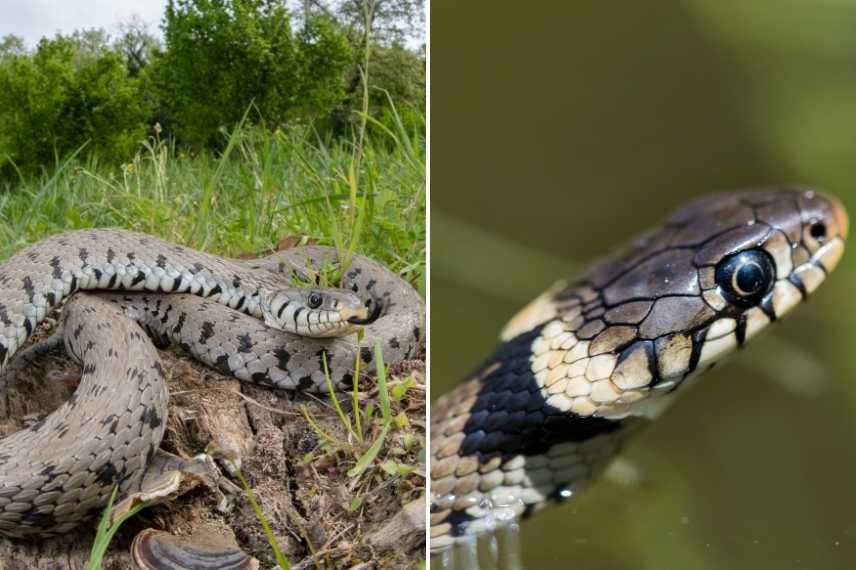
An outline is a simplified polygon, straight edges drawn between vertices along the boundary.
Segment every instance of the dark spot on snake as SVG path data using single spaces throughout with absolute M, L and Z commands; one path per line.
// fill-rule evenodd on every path
M 236 289 L 241 287 L 242 281 L 240 277 L 241 276 L 235 275 L 233 278 L 232 284 Z
M 244 296 L 240 296 L 234 308 L 239 311 L 243 308 L 245 301 L 246 300 Z
M 367 290 L 371 290 L 376 284 L 376 280 L 374 279 L 372 279 L 367 282 L 366 287 Z
M 325 369 L 329 370 L 330 362 L 330 356 L 328 351 L 324 348 L 323 348 L 316 352 L 316 356 L 319 360 L 319 366 L 321 370 L 325 370 Z
M 79 324 L 75 329 L 73 332 L 73 336 L 75 339 L 79 339 L 80 335 L 84 329 L 84 325 L 83 324 Z
M 154 369 L 160 378 L 166 378 L 166 372 L 165 370 L 159 361 L 155 361 L 152 366 L 152 369 Z
M 28 336 L 32 334 L 34 326 L 29 317 L 24 319 L 23 324 L 23 325 L 26 330 L 26 335 Z
M 292 321 L 295 323 L 299 322 L 298 321 L 298 316 L 306 309 L 303 307 L 298 307 L 296 311 L 294 312 Z
M 370 348 L 364 347 L 360 349 L 360 357 L 363 362 L 367 364 L 371 363 L 373 358 L 372 352 Z
M 56 472 L 56 465 L 48 465 L 41 471 L 36 474 L 43 477 L 47 477 L 47 483 L 53 480 L 60 474 Z
M 231 375 L 233 372 L 228 363 L 229 357 L 225 354 L 218 356 L 215 362 L 215 366 L 219 371 L 225 375 Z
M 283 347 L 279 347 L 273 351 L 274 356 L 278 359 L 278 368 L 282 370 L 287 370 L 288 364 L 291 357 L 290 353 Z
M 189 270 L 189 271 L 192 275 L 196 275 L 197 273 L 201 272 L 206 268 L 201 263 L 197 262 L 192 265 L 192 266 Z
M 394 337 L 389 340 L 389 344 L 392 348 L 396 349 L 400 348 L 400 344 L 396 337 Z
M 456 510 L 449 513 L 444 522 L 450 523 L 451 527 L 450 534 L 454 537 L 466 536 L 467 532 L 467 528 L 472 521 L 477 518 L 462 510 Z
M 28 296 L 29 302 L 32 303 L 34 299 L 35 292 L 33 284 L 31 279 L 29 276 L 25 276 L 22 281 L 23 287 Z
M 61 260 L 57 255 L 50 260 L 49 264 L 53 269 L 52 274 L 53 278 L 58 279 L 62 279 L 62 269 Z
M 6 306 L 2 304 L 0 304 L 0 320 L 4 325 L 9 326 L 12 324 L 8 317 Z
M 117 274 L 113 273 L 110 277 L 106 286 L 107 289 L 111 289 L 115 287 L 118 278 Z
M 256 383 L 263 384 L 269 384 L 270 380 L 266 373 L 260 372 L 256 372 L 251 375 L 252 381 Z
M 32 432 L 36 432 L 37 431 L 45 424 L 45 420 L 43 419 L 33 423 L 28 429 Z
M 203 345 L 207 343 L 208 340 L 214 336 L 214 324 L 209 321 L 205 321 L 202 325 L 201 333 L 198 342 Z
M 217 284 L 208 292 L 207 296 L 210 297 L 216 295 L 222 294 L 222 290 L 221 285 Z
M 96 281 L 100 281 L 103 274 L 103 273 L 100 269 L 94 268 L 93 269 L 93 274 L 96 280 Z
M 115 258 L 115 253 L 113 249 L 108 247 L 107 252 L 107 261 L 108 263 L 112 263 Z
M 414 338 L 417 340 L 421 339 L 420 338 L 421 332 L 419 327 L 415 327 L 413 330 Z
M 89 254 L 88 250 L 85 248 L 80 248 L 78 252 L 78 256 L 83 263 L 86 264 Z
M 132 280 L 130 286 L 133 287 L 146 280 L 146 275 L 142 272 L 138 272 Z
M 283 312 L 290 302 L 289 300 L 286 300 L 280 307 L 277 312 L 277 318 L 281 318 Z
M 359 289 L 357 285 L 356 284 L 352 284 L 350 288 L 355 293 L 359 291 Z
M 7 346 L 1 343 L 0 344 L 0 363 L 1 363 L 5 362 L 6 356 L 8 352 Z
M 251 337 L 247 334 L 238 337 L 239 344 L 238 348 L 238 352 L 245 353 L 250 353 L 254 346 Z
M 147 408 L 142 417 L 141 420 L 153 430 L 162 425 L 162 420 L 155 407 L 152 406 Z
M 302 376 L 298 381 L 297 390 L 305 390 L 313 386 L 313 382 L 311 376 Z
M 158 268 L 165 269 L 167 260 L 165 256 L 161 254 L 159 254 L 156 259 L 156 265 Z
M 82 371 L 84 375 L 91 374 L 93 374 L 96 370 L 96 365 L 94 362 L 90 362 L 83 366 L 83 367 Z
M 96 471 L 96 480 L 105 486 L 113 484 L 117 479 L 119 474 L 114 465 L 108 461 Z
M 39 506 L 35 506 L 22 514 L 21 523 L 25 523 L 27 527 L 49 528 L 58 524 L 52 512 L 42 512 L 38 510 Z
M 346 387 L 352 387 L 354 381 L 353 376 L 354 375 L 349 372 L 345 372 L 347 373 L 344 373 L 341 380 L 341 384 Z
M 119 417 L 115 414 L 109 414 L 103 418 L 99 421 L 100 425 L 104 426 L 111 425 L 109 430 L 111 434 L 116 434 L 119 421 Z
M 183 312 L 179 314 L 176 325 L 173 327 L 172 332 L 177 335 L 181 332 L 186 321 L 186 313 Z
M 79 398 L 77 392 L 74 392 L 67 400 L 66 402 L 69 407 L 75 407 Z
M 60 430 L 59 431 L 56 436 L 56 439 L 62 439 L 68 434 L 69 428 L 65 427 Z

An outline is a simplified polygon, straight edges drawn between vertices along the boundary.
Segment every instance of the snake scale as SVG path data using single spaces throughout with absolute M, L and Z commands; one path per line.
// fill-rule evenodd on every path
M 823 282 L 841 258 L 848 229 L 847 213 L 838 201 L 806 188 L 773 188 L 756 191 L 709 195 L 691 202 L 626 248 L 590 268 L 576 280 L 560 282 L 517 314 L 502 331 L 500 347 L 464 383 L 437 401 L 431 411 L 431 551 L 437 553 L 508 521 L 527 516 L 548 504 L 570 498 L 614 456 L 629 434 L 657 417 L 672 400 L 702 374 L 804 300 Z
M 361 358 L 367 371 L 374 368 L 371 346 L 379 342 L 387 364 L 414 356 L 423 340 L 424 309 L 421 297 L 404 281 L 372 260 L 356 255 L 342 279 L 341 289 L 294 285 L 309 282 L 338 260 L 333 249 L 307 245 L 253 260 L 233 260 L 198 251 L 135 232 L 111 229 L 90 229 L 55 235 L 22 250 L 0 265 L 0 363 L 4 369 L 38 324 L 65 299 L 60 334 L 68 353 L 82 364 L 82 381 L 70 399 L 48 417 L 0 441 L 0 533 L 8 536 L 53 535 L 66 532 L 103 509 L 116 483 L 122 493 L 138 486 L 163 437 L 167 412 L 166 372 L 145 332 L 157 340 L 178 345 L 213 368 L 247 381 L 279 388 L 326 391 L 325 364 L 337 389 L 351 387 L 355 357 Z M 360 344 L 354 331 L 364 326 L 366 332 Z M 95 295 L 75 292 L 100 291 Z

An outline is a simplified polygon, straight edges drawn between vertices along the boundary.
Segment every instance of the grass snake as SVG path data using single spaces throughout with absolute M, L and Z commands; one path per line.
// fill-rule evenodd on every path
M 355 358 L 362 358 L 364 371 L 374 368 L 371 346 L 378 342 L 388 364 L 415 356 L 424 330 L 424 303 L 410 285 L 374 261 L 356 255 L 337 289 L 312 286 L 317 277 L 338 260 L 333 249 L 308 245 L 252 260 L 233 260 L 198 251 L 135 232 L 111 229 L 90 229 L 55 235 L 22 250 L 0 265 L 0 365 L 13 369 L 41 351 L 38 344 L 14 357 L 39 322 L 64 301 L 61 328 L 45 345 L 63 342 L 68 353 L 82 364 L 82 380 L 70 399 L 49 416 L 0 441 L 0 533 L 11 536 L 60 534 L 101 511 L 116 484 L 124 494 L 139 485 L 165 432 L 168 398 L 163 365 L 146 332 L 158 341 L 175 344 L 221 372 L 247 381 L 279 388 L 326 391 L 325 362 L 336 389 L 351 387 Z M 353 331 L 364 326 L 366 333 L 359 344 Z
M 561 281 L 514 316 L 502 332 L 499 348 L 465 381 L 431 408 L 431 549 L 435 554 L 508 521 L 529 515 L 548 504 L 568 499 L 612 459 L 629 434 L 657 417 L 671 401 L 702 374 L 804 300 L 825 280 L 841 258 L 848 227 L 847 213 L 837 200 L 805 188 L 770 189 L 709 195 L 692 201 L 622 250 L 596 264 L 574 280 Z

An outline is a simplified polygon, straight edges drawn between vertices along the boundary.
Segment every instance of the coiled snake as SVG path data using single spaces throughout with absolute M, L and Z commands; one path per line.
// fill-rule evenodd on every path
M 68 296 L 83 290 L 117 290 L 123 293 L 74 296 L 63 308 L 62 338 L 68 352 L 83 364 L 81 383 L 71 398 L 47 418 L 0 441 L 0 533 L 11 536 L 59 534 L 101 511 L 116 483 L 124 493 L 138 486 L 166 429 L 167 397 L 163 366 L 140 326 L 157 338 L 175 343 L 214 368 L 244 380 L 281 388 L 326 391 L 325 366 L 338 389 L 352 385 L 354 360 L 359 355 L 368 369 L 373 368 L 371 346 L 379 342 L 386 362 L 397 362 L 416 353 L 425 326 L 422 298 L 406 283 L 372 260 L 356 257 L 342 280 L 342 290 L 294 285 L 295 277 L 307 282 L 337 259 L 332 249 L 315 246 L 296 248 L 253 261 L 229 260 L 126 230 L 92 229 L 52 236 L 15 254 L 0 266 L 0 364 L 4 369 L 41 320 Z M 348 333 L 367 325 L 361 345 Z
M 794 188 L 712 195 L 693 201 L 618 254 L 592 267 L 574 282 L 560 282 L 517 314 L 501 333 L 502 344 L 469 379 L 431 407 L 431 551 L 438 552 L 473 535 L 491 530 L 498 522 L 528 515 L 553 501 L 569 498 L 613 457 L 629 433 L 654 418 L 696 378 L 809 296 L 836 266 L 843 252 L 848 224 L 846 212 L 840 202 L 807 189 Z

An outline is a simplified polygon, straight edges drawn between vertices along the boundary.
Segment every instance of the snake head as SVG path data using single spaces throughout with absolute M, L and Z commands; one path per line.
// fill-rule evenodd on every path
M 541 332 L 532 342 L 532 371 L 549 405 L 582 416 L 623 417 L 629 415 L 657 416 L 672 393 L 740 347 L 813 293 L 840 261 L 848 228 L 847 214 L 838 200 L 808 189 L 790 188 L 705 196 L 690 203 L 622 251 L 589 270 L 577 281 L 560 285 L 539 298 L 512 321 L 504 334 L 507 338 L 541 326 Z
M 328 288 L 294 288 L 281 290 L 269 295 L 261 295 L 261 305 L 265 323 L 271 327 L 302 336 L 317 337 L 331 337 L 342 336 L 355 331 L 360 327 L 372 323 L 379 315 L 378 311 L 371 311 L 356 294 L 348 290 Z

